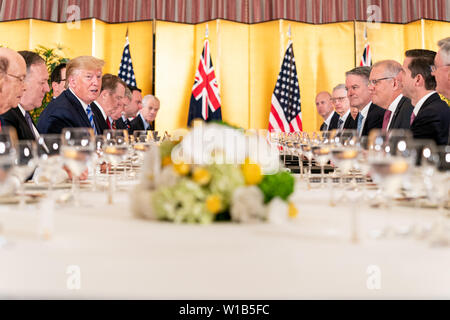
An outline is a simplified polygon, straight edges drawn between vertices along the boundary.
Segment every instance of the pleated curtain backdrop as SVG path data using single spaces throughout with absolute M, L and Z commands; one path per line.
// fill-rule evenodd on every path
M 140 21 L 156 19 L 166 21 L 197 24 L 208 20 L 222 19 L 245 23 L 255 23 L 279 19 L 283 19 L 316 24 L 357 20 L 364 21 L 377 12 L 373 11 L 366 12 L 369 6 L 374 5 L 380 8 L 379 22 L 406 23 L 420 19 L 426 19 L 446 21 L 450 21 L 450 3 L 446 0 L 113 0 L 1 0 L 0 21 L 27 19 L 31 18 L 55 22 L 64 22 L 75 17 L 81 19 L 96 18 L 109 23 Z

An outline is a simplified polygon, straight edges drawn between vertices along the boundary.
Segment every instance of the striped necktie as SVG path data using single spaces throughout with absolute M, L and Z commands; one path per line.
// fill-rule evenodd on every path
M 90 105 L 87 105 L 86 112 L 91 126 L 94 130 L 94 132 L 97 136 L 97 132 L 94 121 L 94 116 Z
M 338 122 L 338 129 L 342 129 L 342 126 L 344 122 L 342 118 L 340 118 Z

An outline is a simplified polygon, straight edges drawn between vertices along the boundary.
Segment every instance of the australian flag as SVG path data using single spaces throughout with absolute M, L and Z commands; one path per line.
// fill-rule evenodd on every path
M 134 72 L 130 53 L 128 36 L 126 36 L 126 43 L 123 52 L 119 70 L 118 76 L 128 85 L 135 87 L 136 85 L 135 75 Z
M 188 126 L 190 125 L 192 120 L 199 118 L 205 121 L 218 120 L 222 120 L 221 111 L 221 106 L 218 82 L 216 78 L 210 53 L 209 41 L 205 40 L 204 46 L 198 68 L 195 75 L 195 79 L 191 95 L 188 119 Z

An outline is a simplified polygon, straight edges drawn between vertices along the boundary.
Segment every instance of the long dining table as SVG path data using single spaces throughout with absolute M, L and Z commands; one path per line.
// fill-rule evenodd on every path
M 104 190 L 93 190 L 89 183 L 81 187 L 79 207 L 68 201 L 71 190 L 57 187 L 50 197 L 45 190 L 28 186 L 28 192 L 40 192 L 44 195 L 35 203 L 29 203 L 21 210 L 17 204 L 0 204 L 0 216 L 2 243 L 0 247 L 0 298 L 5 299 L 450 299 L 450 246 L 432 241 L 433 227 L 439 216 L 438 209 L 417 207 L 397 203 L 391 208 L 377 208 L 369 205 L 363 194 L 356 194 L 345 201 L 330 205 L 330 189 L 315 185 L 309 190 L 300 182 L 292 199 L 298 209 L 297 217 L 275 222 L 258 222 L 245 224 L 223 222 L 206 225 L 180 224 L 135 218 L 131 194 L 140 187 L 135 180 L 119 181 L 111 205 Z M 44 218 L 51 227 L 47 233 L 38 232 Z M 384 236 L 379 231 L 389 226 L 392 230 Z

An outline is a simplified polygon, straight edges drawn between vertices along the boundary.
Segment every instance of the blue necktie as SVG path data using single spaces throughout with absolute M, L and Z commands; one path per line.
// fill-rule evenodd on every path
M 88 118 L 92 128 L 93 128 L 96 135 L 97 135 L 97 132 L 94 121 L 93 117 L 94 118 L 90 105 L 87 105 L 86 111 L 87 113 Z
M 362 127 L 362 122 L 364 118 L 360 112 L 358 115 L 357 125 L 357 129 L 358 135 L 361 135 Z

